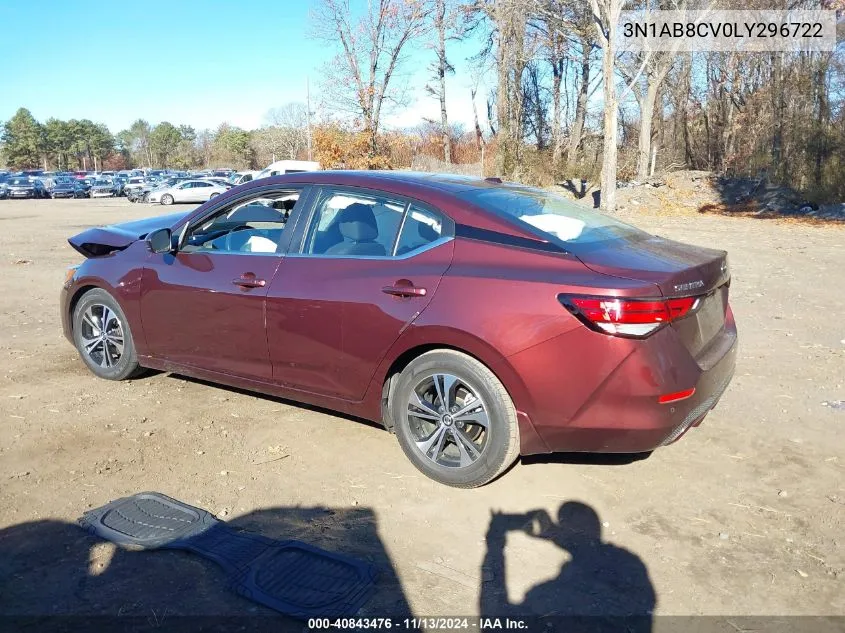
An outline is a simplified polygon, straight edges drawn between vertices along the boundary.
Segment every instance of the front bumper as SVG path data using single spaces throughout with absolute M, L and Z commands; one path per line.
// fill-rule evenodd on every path
M 92 191 L 90 195 L 93 198 L 110 197 L 114 197 L 114 193 L 111 191 Z
M 728 308 L 724 327 L 694 359 L 672 328 L 666 328 L 643 340 L 625 340 L 589 331 L 589 336 L 582 331 L 568 334 L 510 357 L 511 364 L 522 377 L 528 390 L 528 407 L 518 404 L 550 452 L 642 453 L 675 442 L 691 428 L 698 425 L 716 405 L 728 386 L 735 370 L 737 350 L 737 333 L 732 311 Z M 683 391 L 695 386 L 692 397 L 664 404 L 658 402 L 659 396 Z
M 24 191 L 19 191 L 9 190 L 8 194 L 7 194 L 9 198 L 23 198 L 21 199 L 32 198 L 36 196 L 35 191 L 30 190 Z

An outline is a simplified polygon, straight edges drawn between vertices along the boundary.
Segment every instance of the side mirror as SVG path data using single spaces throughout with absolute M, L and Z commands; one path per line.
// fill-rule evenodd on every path
M 173 251 L 171 230 L 168 228 L 162 228 L 151 232 L 146 239 L 147 244 L 151 252 L 156 253 L 168 253 Z

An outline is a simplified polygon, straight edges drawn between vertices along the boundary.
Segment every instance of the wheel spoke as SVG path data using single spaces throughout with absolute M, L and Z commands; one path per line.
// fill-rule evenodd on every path
M 409 415 L 426 419 L 439 420 L 440 416 L 434 407 L 420 396 L 415 390 L 412 396 L 412 400 L 408 406 L 408 411 Z
M 436 443 L 438 447 L 438 453 L 435 454 L 435 460 L 445 437 L 446 427 L 442 425 L 439 425 L 430 436 L 423 440 L 417 441 L 416 444 L 420 451 L 425 455 L 431 459 L 429 452 Z
M 102 306 L 102 315 L 101 320 L 102 326 L 101 328 L 103 332 L 107 332 L 108 322 L 114 318 L 114 313 L 106 306 Z
M 453 428 L 452 431 L 452 435 L 458 448 L 460 455 L 460 466 L 463 467 L 472 463 L 478 458 L 480 454 L 475 444 L 459 429 Z
M 117 361 L 122 356 L 124 347 L 123 339 L 118 340 L 110 336 L 107 340 L 114 348 L 115 353 L 113 356 Z
M 90 355 L 102 342 L 103 344 L 103 339 L 97 338 L 91 339 L 84 339 L 84 349 L 86 353 Z
M 480 401 L 476 400 L 472 404 L 465 407 L 458 412 L 454 414 L 453 418 L 457 421 L 473 423 L 481 426 L 486 429 L 489 425 L 489 419 L 483 405 Z
M 93 315 L 90 310 L 90 309 L 84 313 L 82 318 L 85 323 L 87 323 L 94 333 L 98 333 L 100 327 L 95 323 L 93 319 Z
M 112 360 L 110 354 L 109 348 L 107 343 L 104 339 L 103 344 L 103 350 L 102 357 L 100 363 L 99 363 L 101 367 L 108 368 L 112 366 Z
M 444 429 L 444 432 L 440 433 L 440 437 L 435 446 L 432 455 L 430 456 L 436 463 L 443 449 L 447 434 Z
M 439 401 L 445 412 L 448 412 L 453 403 L 454 389 L 458 380 L 456 377 L 449 374 L 435 374 L 433 378 Z

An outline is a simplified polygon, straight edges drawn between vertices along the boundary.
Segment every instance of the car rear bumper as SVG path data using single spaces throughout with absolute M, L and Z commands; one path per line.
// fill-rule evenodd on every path
M 644 340 L 626 340 L 591 332 L 584 343 L 585 333 L 579 332 L 577 340 L 564 336 L 512 357 L 510 362 L 525 381 L 529 396 L 525 413 L 534 429 L 550 452 L 589 452 L 632 453 L 647 452 L 677 441 L 691 428 L 698 425 L 716 405 L 732 379 L 736 363 L 737 333 L 732 311 L 728 308 L 724 327 L 697 357 L 693 357 L 671 329 L 667 328 Z M 695 391 L 690 397 L 662 404 L 659 396 L 686 391 L 693 387 Z M 538 359 L 538 354 L 553 355 L 555 360 Z

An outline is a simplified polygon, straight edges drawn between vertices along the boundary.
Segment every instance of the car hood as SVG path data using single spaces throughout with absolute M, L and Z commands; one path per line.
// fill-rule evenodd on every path
M 150 232 L 162 228 L 169 228 L 173 226 L 186 216 L 189 212 L 181 212 L 171 214 L 156 216 L 139 220 L 89 229 L 72 237 L 68 241 L 72 247 L 87 258 L 100 257 L 126 248 L 135 241 L 145 238 Z

